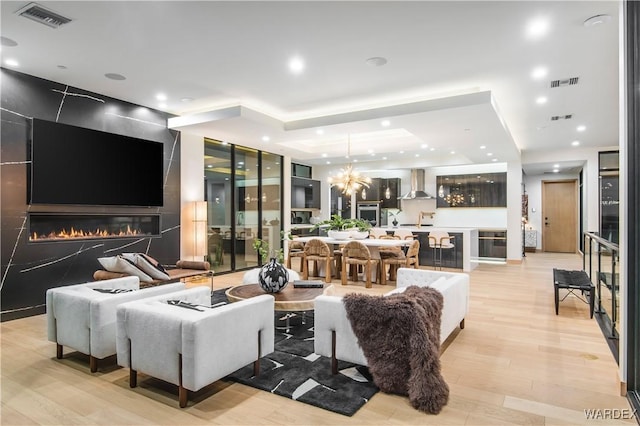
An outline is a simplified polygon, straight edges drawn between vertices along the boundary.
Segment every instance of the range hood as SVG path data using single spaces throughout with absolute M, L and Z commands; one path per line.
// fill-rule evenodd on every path
M 408 200 L 431 199 L 434 198 L 424 191 L 425 177 L 425 171 L 421 169 L 411 169 L 410 182 L 411 188 L 409 192 L 402 196 L 397 199 Z

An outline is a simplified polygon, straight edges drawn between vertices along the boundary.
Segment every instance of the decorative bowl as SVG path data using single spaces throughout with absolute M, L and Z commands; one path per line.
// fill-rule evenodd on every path
M 329 230 L 327 235 L 331 238 L 338 240 L 346 240 L 350 238 L 351 232 L 352 231 L 347 231 Z
M 365 239 L 369 237 L 369 232 L 367 231 L 351 231 L 351 238 L 358 240 Z

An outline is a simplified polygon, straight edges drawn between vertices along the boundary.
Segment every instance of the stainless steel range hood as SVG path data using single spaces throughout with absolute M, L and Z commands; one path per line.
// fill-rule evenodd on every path
M 404 195 L 397 199 L 408 200 L 431 199 L 434 198 L 424 191 L 425 179 L 425 171 L 421 169 L 411 169 L 410 182 L 411 186 L 411 190 Z

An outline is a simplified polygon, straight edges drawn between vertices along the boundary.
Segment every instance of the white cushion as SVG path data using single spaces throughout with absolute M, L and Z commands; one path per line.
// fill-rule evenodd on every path
M 99 262 L 105 270 L 112 272 L 125 273 L 133 276 L 137 276 L 142 282 L 149 282 L 153 281 L 153 278 L 139 268 L 130 260 L 120 255 L 117 256 L 98 258 Z

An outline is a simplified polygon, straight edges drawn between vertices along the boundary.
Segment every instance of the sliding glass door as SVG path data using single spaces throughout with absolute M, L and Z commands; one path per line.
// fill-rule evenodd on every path
M 204 161 L 205 199 L 208 203 L 208 259 L 216 273 L 241 270 L 256 267 L 268 259 L 259 259 L 254 248 L 257 239 L 261 239 L 269 245 L 270 254 L 275 257 L 282 246 L 281 230 L 282 226 L 282 157 L 277 155 L 205 138 Z

